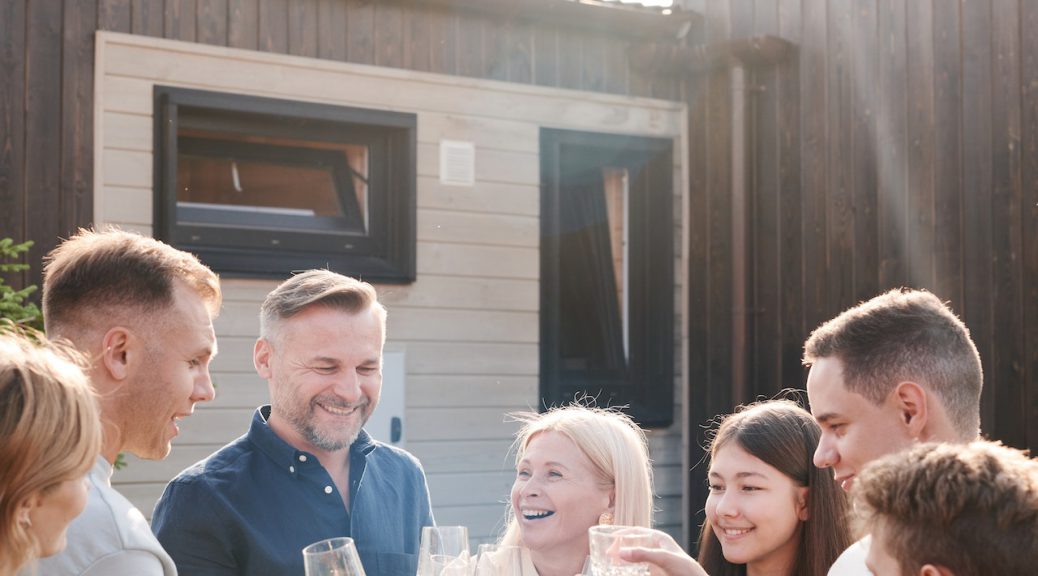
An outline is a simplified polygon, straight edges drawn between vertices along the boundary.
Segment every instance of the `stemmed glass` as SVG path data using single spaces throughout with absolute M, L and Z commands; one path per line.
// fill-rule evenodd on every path
M 481 544 L 476 555 L 473 576 L 525 576 L 522 555 L 522 548 L 517 546 L 501 546 L 494 544 Z
M 467 528 L 463 526 L 427 526 L 422 529 L 421 541 L 419 552 L 417 576 L 469 576 L 470 566 L 470 557 Z
M 365 572 L 359 559 L 357 551 L 352 538 L 344 537 L 339 537 L 320 541 L 303 548 L 305 576 L 365 576 Z
M 651 573 L 648 563 L 634 563 L 623 560 L 619 554 L 621 548 L 630 547 L 648 547 L 652 545 L 652 531 L 646 528 L 628 526 L 608 525 L 596 525 L 589 528 L 589 538 L 591 573 L 595 576 L 647 576 Z

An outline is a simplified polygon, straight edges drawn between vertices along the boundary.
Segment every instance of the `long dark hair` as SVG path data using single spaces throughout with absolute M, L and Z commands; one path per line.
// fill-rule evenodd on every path
M 825 576 L 833 562 L 851 542 L 847 516 L 848 505 L 846 496 L 834 480 L 830 472 L 813 466 L 812 458 L 819 441 L 820 429 L 810 414 L 794 402 L 787 400 L 771 400 L 741 407 L 721 420 L 710 446 L 710 456 L 715 457 L 719 449 L 734 441 L 744 450 L 791 478 L 797 485 L 808 487 L 808 518 L 803 524 L 800 543 L 791 576 Z M 698 560 L 711 576 L 744 576 L 747 566 L 730 563 L 724 558 L 721 546 L 708 518 L 702 527 Z

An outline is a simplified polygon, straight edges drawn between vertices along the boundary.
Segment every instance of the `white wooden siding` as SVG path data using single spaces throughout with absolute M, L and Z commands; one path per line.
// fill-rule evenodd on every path
M 509 450 L 516 425 L 505 421 L 507 412 L 536 408 L 538 384 L 539 238 L 539 130 L 546 127 L 673 138 L 675 142 L 676 324 L 683 327 L 683 220 L 687 174 L 684 106 L 671 102 L 605 95 L 316 60 L 104 32 L 97 33 L 96 99 L 95 220 L 150 234 L 152 229 L 153 88 L 156 84 L 416 113 L 417 117 L 417 282 L 404 286 L 378 286 L 381 298 L 389 310 L 387 347 L 406 352 L 406 410 L 408 447 L 425 465 L 439 523 L 469 525 L 474 541 L 491 540 L 500 530 L 513 474 Z M 267 401 L 267 386 L 253 372 L 251 352 L 258 329 L 258 305 L 275 282 L 226 278 L 224 309 L 215 324 L 221 350 L 212 367 L 218 397 L 184 421 L 170 457 L 160 463 L 128 458 L 129 467 L 116 473 L 114 483 L 149 516 L 163 485 L 179 471 L 245 432 L 255 407 Z M 685 473 L 683 424 L 650 433 L 661 527 L 679 536 L 685 524 L 682 503 Z M 471 141 L 476 146 L 475 187 L 445 186 L 438 181 L 440 139 Z M 680 419 L 684 394 L 683 330 L 674 337 L 678 352 L 675 416 Z

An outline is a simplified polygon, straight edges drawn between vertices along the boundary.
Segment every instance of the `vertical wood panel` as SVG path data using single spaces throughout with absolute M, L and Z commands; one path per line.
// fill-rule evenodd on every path
M 1026 444 L 1034 455 L 1038 449 L 1038 224 L 1038 175 L 1038 34 L 1021 34 L 1020 41 L 1022 109 L 1021 118 L 1022 141 L 1021 154 L 1022 159 L 1021 174 L 1022 188 L 1023 248 L 1023 301 L 1024 347 L 1025 355 L 1022 361 L 1024 369 L 1022 403 L 1026 408 Z M 1021 1 L 1021 30 L 1028 31 L 1038 30 L 1038 3 Z
M 25 65 L 26 35 L 26 0 L 14 0 L 0 3 L 0 68 L 8 73 L 6 81 L 0 83 L 0 209 L 0 237 L 10 237 L 18 243 L 27 239 L 24 220 L 25 208 L 25 175 L 24 171 L 25 151 L 25 118 L 22 112 L 25 108 Z M 25 274 L 5 274 L 5 280 L 15 286 L 25 285 Z
M 780 319 L 782 349 L 781 382 L 786 387 L 804 387 L 804 370 L 801 365 L 802 345 L 805 338 L 803 292 L 804 276 L 802 212 L 801 173 L 802 162 L 801 151 L 800 62 L 798 58 L 793 58 L 779 67 L 778 160 L 780 194 L 778 210 L 780 231 L 781 315 Z M 800 44 L 802 23 L 801 0 L 781 0 L 779 7 L 779 30 L 782 37 Z
M 707 404 L 714 410 L 728 410 L 743 398 L 734 397 L 733 389 L 740 385 L 733 382 L 732 347 L 733 325 L 733 307 L 738 304 L 732 298 L 732 255 L 731 142 L 731 112 L 730 73 L 724 69 L 709 73 L 708 80 L 706 128 L 707 132 L 707 169 L 706 192 L 708 196 L 708 246 L 707 255 L 710 272 L 708 287 L 708 300 L 711 311 L 708 322 L 709 336 L 707 353 L 710 365 L 708 381 L 711 387 L 706 396 Z M 724 3 L 715 3 L 707 6 L 707 42 L 723 42 L 729 38 L 730 15 Z
M 514 21 L 508 31 L 507 60 L 507 80 L 520 83 L 531 83 L 533 76 L 533 34 L 534 28 L 529 22 L 521 21 Z
M 934 12 L 934 64 L 935 68 L 934 107 L 934 138 L 935 146 L 934 169 L 934 225 L 935 233 L 934 246 L 935 292 L 940 298 L 950 300 L 955 310 L 963 310 L 961 200 L 962 188 L 960 168 L 962 164 L 962 141 L 960 108 L 962 101 L 961 79 L 962 80 L 959 6 L 958 2 L 939 5 Z
M 604 91 L 605 85 L 605 42 L 601 37 L 588 35 L 584 37 L 582 45 L 581 88 L 590 91 Z
M 197 21 L 196 25 L 197 41 L 201 43 L 224 46 L 228 44 L 228 0 L 197 0 Z
M 62 2 L 31 2 L 26 7 L 27 27 L 25 60 L 26 95 L 25 146 L 25 218 L 27 238 L 39 240 L 28 253 L 29 262 L 40 262 L 44 254 L 61 233 L 60 221 L 61 205 L 61 178 L 62 46 Z
M 853 269 L 854 286 L 853 303 L 869 299 L 879 293 L 878 201 L 877 130 L 876 119 L 878 64 L 878 21 L 876 0 L 855 3 L 852 18 L 853 88 L 851 92 L 851 107 L 854 121 L 851 147 L 853 158 L 852 190 L 854 227 L 854 248 Z
M 781 288 L 782 284 L 780 221 L 780 195 L 781 176 L 779 166 L 780 134 L 779 129 L 779 68 L 769 68 L 753 74 L 754 129 L 748 143 L 755 158 L 751 188 L 753 200 L 752 223 L 749 227 L 753 259 L 748 293 L 752 295 L 752 339 L 749 352 L 753 366 L 750 389 L 753 396 L 763 395 L 769 397 L 787 385 L 782 382 Z M 777 2 L 758 2 L 755 7 L 754 34 L 779 34 Z M 769 5 L 771 9 L 761 9 Z
M 168 38 L 191 42 L 196 41 L 196 0 L 165 0 L 164 36 Z
M 349 0 L 347 8 L 347 55 L 348 61 L 357 63 L 368 64 L 374 63 L 374 17 L 375 9 L 374 4 L 366 0 Z
M 708 247 L 709 207 L 707 188 L 708 163 L 706 122 L 707 112 L 707 84 L 704 76 L 696 76 L 687 81 L 689 155 L 687 159 L 689 166 L 689 238 L 687 247 L 688 263 L 686 278 L 688 285 L 688 350 L 689 392 L 687 398 L 686 415 L 689 434 L 689 463 L 697 463 L 703 456 L 699 447 L 707 444 L 701 425 L 712 416 L 707 397 L 709 390 L 717 384 L 710 381 L 710 360 L 708 354 L 709 332 L 708 325 L 712 309 L 708 300 L 708 289 L 710 277 Z M 693 466 L 686 488 L 689 495 L 686 513 L 690 520 L 689 526 L 698 526 L 703 520 L 703 505 L 706 495 L 706 473 L 703 466 Z M 698 38 L 704 38 L 703 25 L 699 24 L 692 32 Z M 696 536 L 690 529 L 688 546 L 694 549 Z
M 286 53 L 288 46 L 288 0 L 258 0 L 258 22 L 259 50 L 277 53 Z
M 347 52 L 346 33 L 347 27 L 346 4 L 345 0 L 318 0 L 317 13 L 317 57 L 324 59 L 343 61 L 347 60 Z
M 992 76 L 992 143 L 993 147 L 991 217 L 998 225 L 992 227 L 994 323 L 998 340 L 992 359 L 996 418 L 991 429 L 995 436 L 1014 446 L 1024 447 L 1026 439 L 1026 406 L 1022 392 L 1023 377 L 1024 337 L 1021 312 L 1023 308 L 1021 256 L 1021 202 L 1020 111 L 1019 6 L 1017 2 L 993 1 L 992 25 L 993 49 L 991 66 Z M 1032 227 L 1038 223 L 1030 221 Z
M 855 210 L 852 183 L 861 165 L 853 145 L 856 141 L 854 118 L 854 84 L 857 77 L 852 51 L 852 3 L 836 2 L 829 4 L 827 19 L 828 36 L 827 69 L 828 118 L 826 127 L 828 144 L 825 149 L 828 155 L 826 230 L 828 270 L 826 281 L 828 285 L 826 300 L 830 312 L 846 309 L 854 304 L 855 238 Z
M 163 37 L 164 31 L 164 13 L 165 9 L 163 0 L 132 0 L 131 7 L 131 33 L 145 35 L 155 37 Z
M 991 130 L 992 98 L 991 73 L 992 59 L 991 0 L 962 2 L 962 21 L 964 55 L 962 81 L 963 97 L 961 109 L 963 146 L 962 173 L 962 189 L 964 306 L 961 311 L 979 350 L 985 373 L 985 384 L 982 394 L 982 428 L 989 431 L 995 423 L 994 398 L 995 382 L 992 362 L 994 354 L 994 338 L 991 297 L 993 290 L 992 244 L 991 239 L 992 134 Z
M 831 316 L 826 302 L 827 290 L 826 285 L 829 269 L 826 253 L 826 223 L 827 151 L 828 147 L 826 121 L 828 114 L 826 86 L 827 50 L 826 3 L 822 0 L 802 0 L 803 22 L 801 56 L 801 123 L 803 146 L 801 159 L 804 280 L 803 290 L 804 332 L 809 332 Z
M 606 39 L 604 49 L 604 70 L 605 78 L 604 91 L 616 94 L 627 94 L 627 83 L 629 66 L 627 56 L 631 48 L 631 43 L 619 38 Z
M 403 58 L 403 67 L 414 70 L 430 71 L 432 53 L 437 48 L 432 45 L 430 33 L 430 28 L 433 24 L 433 18 L 429 13 L 412 10 L 404 13 Z
M 99 4 L 98 23 L 99 29 L 111 31 L 128 33 L 132 30 L 131 7 L 131 0 L 98 0 Z M 155 35 L 161 35 L 161 28 L 160 33 Z
M 479 76 L 484 68 L 483 42 L 482 38 L 483 32 L 482 20 L 473 16 L 465 14 L 457 15 L 456 28 L 457 39 L 456 48 L 456 69 L 458 74 L 464 76 Z
M 317 0 L 288 0 L 288 53 L 308 57 L 316 57 L 318 36 L 316 32 L 318 25 L 318 13 Z
M 558 86 L 564 88 L 579 89 L 582 75 L 582 50 L 583 46 L 581 34 L 571 31 L 559 30 L 557 46 L 558 78 Z
M 482 40 L 483 68 L 479 75 L 481 77 L 496 80 L 506 80 L 509 66 L 509 46 L 508 39 L 510 26 L 505 22 L 498 20 L 484 22 Z
M 259 0 L 228 0 L 228 45 L 237 48 L 258 50 L 259 18 Z M 340 4 L 339 0 L 334 0 Z
M 544 86 L 558 86 L 558 75 L 559 70 L 558 61 L 558 37 L 557 30 L 551 26 L 541 24 L 534 28 L 533 61 L 533 83 Z
M 910 281 L 907 275 L 909 253 L 907 249 L 908 227 L 907 149 L 906 86 L 906 6 L 899 0 L 879 0 L 879 75 L 880 95 L 877 122 L 877 135 L 880 148 L 878 158 L 879 162 L 878 213 L 879 230 L 880 288 L 885 289 L 904 285 Z
M 935 283 L 934 258 L 935 241 L 934 183 L 934 80 L 933 25 L 933 0 L 917 0 L 907 3 L 906 28 L 911 32 L 907 34 L 907 97 L 908 101 L 907 136 L 908 187 L 906 196 L 908 200 L 907 259 L 910 265 L 908 280 L 910 285 L 932 289 Z
M 429 22 L 430 28 L 430 71 L 445 74 L 456 74 L 455 42 L 456 20 L 452 15 L 444 11 L 437 10 L 429 13 L 426 18 Z
M 404 22 L 402 9 L 398 6 L 390 4 L 376 4 L 374 36 L 375 44 L 375 65 L 398 68 L 403 66 L 404 61 L 403 46 L 403 28 Z
M 97 15 L 97 0 L 65 0 L 63 29 L 62 58 L 61 192 L 62 196 L 60 227 L 62 237 L 66 237 L 82 226 L 86 226 L 93 221 L 93 141 L 94 37 Z

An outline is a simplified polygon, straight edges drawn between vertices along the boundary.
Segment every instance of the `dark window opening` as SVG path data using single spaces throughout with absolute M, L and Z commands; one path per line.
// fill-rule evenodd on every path
M 415 278 L 415 115 L 164 87 L 156 87 L 156 236 L 195 253 L 217 271 L 234 276 L 283 277 L 292 271 L 320 267 L 378 282 L 409 282 Z
M 597 398 L 598 405 L 626 405 L 630 414 L 643 426 L 668 426 L 673 420 L 673 283 L 672 141 L 544 129 L 541 134 L 542 182 L 541 396 L 546 405 L 561 404 L 586 395 Z

